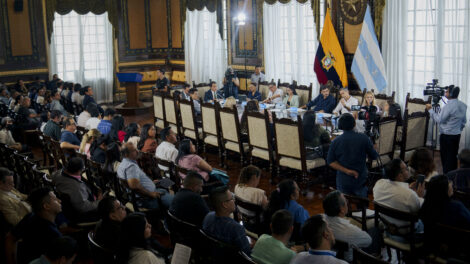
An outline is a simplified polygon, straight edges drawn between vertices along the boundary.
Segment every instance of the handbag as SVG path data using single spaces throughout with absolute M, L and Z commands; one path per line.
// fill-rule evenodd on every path
M 210 173 L 210 175 L 211 177 L 216 179 L 221 182 L 225 185 L 227 185 L 229 181 L 229 177 L 226 172 L 217 169 L 213 169 Z

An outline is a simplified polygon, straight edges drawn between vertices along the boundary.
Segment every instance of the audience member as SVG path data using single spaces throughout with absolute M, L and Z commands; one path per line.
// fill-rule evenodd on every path
M 0 91 L 0 102 L 7 106 L 9 106 L 10 100 L 9 98 L 8 91 L 6 88 L 1 88 Z
M 145 124 L 142 128 L 141 134 L 140 135 L 140 139 L 138 143 L 137 148 L 142 152 L 148 152 L 152 153 L 155 152 L 158 144 L 156 138 L 155 139 L 156 133 L 156 129 L 154 125 L 152 124 Z
M 151 231 L 152 226 L 147 220 L 144 214 L 140 213 L 132 213 L 122 220 L 119 243 L 118 258 L 118 263 L 135 264 L 147 263 L 158 264 L 165 264 L 165 260 L 163 259 L 161 254 L 153 250 L 150 245 Z
M 37 95 L 35 99 L 35 102 L 39 105 L 44 106 L 45 104 L 45 97 L 46 89 L 47 88 L 43 87 L 39 89 Z M 32 100 L 34 99 L 33 97 Z
M 18 79 L 16 84 L 15 85 L 14 89 L 19 92 L 23 94 L 26 94 L 28 91 L 24 82 L 22 79 Z
M 176 132 L 172 131 L 171 127 L 166 127 L 160 131 L 160 137 L 162 141 L 161 142 L 156 149 L 155 156 L 159 159 L 172 162 L 175 163 L 178 155 L 178 149 L 174 146 L 177 142 Z M 160 165 L 158 165 L 161 170 L 167 171 L 170 168 Z
M 125 143 L 121 151 L 123 159 L 117 170 L 117 174 L 119 178 L 127 181 L 129 188 L 135 192 L 137 197 L 141 197 L 143 199 L 139 199 L 139 205 L 145 208 L 154 209 L 159 208 L 159 199 L 164 207 L 168 208 L 173 198 L 173 195 L 169 194 L 167 190 L 159 188 L 157 189 L 154 183 L 139 167 L 136 161 L 138 155 L 138 151 L 132 143 Z
M 129 123 L 125 130 L 126 135 L 125 133 L 124 142 L 126 143 L 128 142 L 134 144 L 134 145 L 137 149 L 138 142 L 140 141 L 140 135 L 141 131 L 140 126 L 136 123 Z
M 93 97 L 93 91 L 91 86 L 85 86 L 83 89 L 84 96 L 82 104 L 85 109 L 89 103 L 93 103 L 97 105 L 98 111 L 99 109 L 100 114 L 104 114 L 104 110 L 97 104 Z
M 90 146 L 91 160 L 97 162 L 101 164 L 104 164 L 106 160 L 106 153 L 105 153 L 107 149 L 108 137 L 103 135 L 101 135 L 101 136 L 95 139 Z
M 63 114 L 61 115 L 67 116 L 68 114 L 67 112 L 60 102 L 61 98 L 60 92 L 57 90 L 56 90 L 52 92 L 52 102 L 50 106 L 51 111 L 52 110 L 56 110 L 61 112 Z
M 217 83 L 213 81 L 210 84 L 210 88 L 209 90 L 205 92 L 204 97 L 204 102 L 215 102 L 219 101 L 218 92 L 218 90 Z
M 470 193 L 470 149 L 463 149 L 458 156 L 458 169 L 451 171 L 447 174 L 449 180 L 453 182 L 453 187 L 456 191 L 460 191 Z
M 12 91 L 9 104 L 7 105 L 10 110 L 13 110 L 16 105 L 18 105 L 18 101 L 20 101 L 22 97 L 20 93 L 17 91 Z
M 76 129 L 76 125 L 75 121 L 72 117 L 68 117 L 64 119 L 65 123 L 65 130 L 62 132 L 60 140 L 60 147 L 66 149 L 70 149 L 79 150 L 81 142 L 80 141 L 75 133 Z
M 287 247 L 288 244 L 293 231 L 293 218 L 289 211 L 285 210 L 279 210 L 272 216 L 270 225 L 272 233 L 272 235 L 264 234 L 258 239 L 254 247 L 251 255 L 254 261 L 259 264 L 281 264 L 290 263 L 291 259 L 295 257 L 296 253 Z
M 156 83 L 155 85 L 158 91 L 168 92 L 169 90 L 170 84 L 169 80 L 165 77 L 165 72 L 163 69 L 159 69 L 155 72 L 157 73 L 157 78 Z
M 62 211 L 61 202 L 49 188 L 40 188 L 32 191 L 28 198 L 32 208 L 33 213 L 25 216 L 11 232 L 7 235 L 6 242 L 6 251 L 12 255 L 7 255 L 7 263 L 27 263 L 39 257 L 47 250 L 47 246 L 51 244 L 54 239 L 62 236 L 55 223 L 57 215 Z M 20 239 L 22 241 L 16 252 L 16 244 Z
M 234 193 L 237 197 L 243 200 L 254 204 L 259 205 L 266 209 L 268 202 L 267 197 L 264 190 L 256 187 L 258 187 L 261 175 L 261 170 L 257 167 L 253 165 L 249 165 L 249 166 L 242 168 L 237 185 L 235 186 Z M 240 211 L 243 211 L 243 208 L 238 207 Z
M 240 83 L 238 77 L 237 77 L 235 72 L 232 67 L 229 66 L 226 71 L 223 83 L 224 98 L 233 97 L 238 100 L 238 90 L 240 86 Z
M 322 215 L 315 215 L 308 219 L 302 228 L 302 234 L 305 238 L 310 249 L 308 252 L 302 252 L 296 255 L 290 263 L 295 264 L 319 263 L 326 264 L 348 264 L 344 261 L 336 258 L 336 253 L 331 250 L 335 242 L 335 237 L 327 222 L 323 219 Z
M 341 88 L 339 92 L 341 96 L 341 99 L 333 111 L 333 114 L 337 115 L 341 115 L 345 113 L 351 113 L 351 107 L 354 105 L 359 105 L 358 101 L 355 97 L 351 96 L 347 87 L 343 88 Z
M 105 162 L 103 166 L 103 170 L 110 172 L 118 173 L 117 172 L 117 170 L 122 160 L 119 146 L 116 142 L 112 142 L 107 146 L 106 153 L 106 157 Z
M 284 98 L 283 99 L 283 104 L 285 104 L 287 108 L 292 107 L 299 107 L 299 96 L 298 96 L 294 87 L 295 86 L 291 86 L 291 87 L 286 88 L 286 94 Z
M 230 97 L 226 98 L 224 103 L 223 108 L 232 109 L 233 109 L 233 106 L 236 106 L 236 102 L 237 103 L 235 98 L 233 97 Z
M 326 159 L 329 148 L 331 141 L 329 134 L 321 125 L 316 123 L 316 115 L 314 110 L 308 110 L 304 115 L 302 124 L 303 128 L 304 144 L 307 149 L 307 159 L 325 158 Z M 319 147 L 321 149 L 314 149 Z
M 313 110 L 316 112 L 323 113 L 331 113 L 335 107 L 336 102 L 334 97 L 330 94 L 330 87 L 327 85 L 324 85 L 320 86 L 320 94 L 313 100 L 309 102 L 305 105 L 300 108 L 306 108 L 310 109 L 314 106 Z
M 58 141 L 61 139 L 61 129 L 60 124 L 62 117 L 62 112 L 58 110 L 52 110 L 50 113 L 50 118 L 45 125 L 43 130 L 43 134 L 52 138 L 53 140 Z
M 215 209 L 215 211 L 209 212 L 204 219 L 203 224 L 203 229 L 208 235 L 226 243 L 236 246 L 247 255 L 251 254 L 250 244 L 246 236 L 244 227 L 229 216 L 235 211 L 235 199 L 233 195 L 226 186 L 214 188 L 210 194 L 210 199 L 211 203 Z
M 38 128 L 40 123 L 39 122 L 36 118 L 39 116 L 36 113 L 29 109 L 31 102 L 29 98 L 24 98 L 20 107 L 18 111 L 18 112 L 20 123 L 19 125 L 24 129 L 29 130 Z
M 334 139 L 329 148 L 327 161 L 330 167 L 336 170 L 336 188 L 343 193 L 364 197 L 367 197 L 367 186 L 365 185 L 368 173 L 366 165 L 366 156 L 368 156 L 370 160 L 375 160 L 378 156 L 368 136 L 361 133 L 354 132 L 355 122 L 354 118 L 351 114 L 347 113 L 342 115 L 339 121 L 339 129 L 344 130 L 344 133 Z
M 83 110 L 79 115 L 77 119 L 77 125 L 81 127 L 86 127 L 87 122 L 91 117 L 91 112 L 94 110 L 91 108 L 96 108 L 96 113 L 97 111 L 99 116 L 99 113 L 96 107 L 97 106 L 93 104 L 89 104 L 86 109 Z
M 85 167 L 82 159 L 78 157 L 73 157 L 66 164 L 65 168 L 52 174 L 52 179 L 57 191 L 61 195 L 66 195 L 70 199 L 71 211 L 73 213 L 72 217 L 76 217 L 76 219 L 69 219 L 71 220 L 80 222 L 84 220 L 96 220 L 97 216 L 97 210 L 98 204 L 102 197 L 101 193 L 98 193 L 96 198 L 86 183 L 82 181 L 82 177 L 81 175 Z
M 182 92 L 180 96 L 182 100 L 188 100 L 188 101 L 190 100 L 190 96 L 189 92 L 191 88 L 191 87 L 188 83 L 184 83 L 183 91 Z
M 25 98 L 21 95 L 17 95 L 19 96 L 16 96 L 14 100 L 13 99 L 11 103 L 10 104 L 10 108 L 13 112 L 18 113 L 19 109 L 21 104 L 24 99 Z
M 14 188 L 14 176 L 13 172 L 3 167 L 0 167 L 0 210 L 7 223 L 13 226 L 17 225 L 24 216 L 31 212 L 31 206 L 27 202 L 27 196 L 21 193 Z
M 270 82 L 272 83 L 269 83 L 269 90 L 268 97 L 262 102 L 264 103 L 268 103 L 277 104 L 282 103 L 283 94 L 283 90 L 282 89 L 278 89 L 275 83 L 274 82 Z
M 184 168 L 188 170 L 192 170 L 196 172 L 201 175 L 205 182 L 210 181 L 210 172 L 212 171 L 212 167 L 203 159 L 198 155 L 196 154 L 196 150 L 194 145 L 190 139 L 183 139 L 179 144 L 179 148 L 178 155 L 175 161 L 177 165 Z M 185 175 L 180 172 L 180 177 L 184 179 Z
M 190 170 L 183 181 L 183 187 L 176 194 L 169 209 L 172 214 L 178 218 L 184 221 L 195 225 L 199 227 L 202 227 L 203 220 L 209 211 L 209 209 L 206 203 L 200 195 L 203 189 L 203 184 L 204 182 L 201 176 L 196 172 Z
M 101 121 L 101 115 L 98 108 L 96 104 L 91 103 L 88 105 L 92 105 L 94 107 L 89 108 L 90 118 L 89 117 L 85 123 L 85 128 L 90 130 L 93 129 L 97 129 L 99 124 Z
M 121 204 L 119 200 L 112 196 L 109 196 L 104 198 L 99 202 L 98 207 L 98 211 L 101 219 L 97 224 L 95 228 L 95 235 L 94 239 L 99 245 L 108 250 L 115 252 L 118 248 L 119 239 L 119 235 L 121 232 L 121 224 L 127 214 L 125 207 Z
M 30 264 L 52 264 L 73 263 L 78 253 L 78 249 L 79 249 L 77 241 L 71 237 L 63 236 L 64 237 L 59 237 L 55 239 L 48 245 L 47 244 L 47 249 L 44 254 L 40 257 L 32 261 Z
M 27 148 L 27 146 L 24 146 L 20 143 L 15 141 L 15 140 L 12 135 L 13 125 L 13 120 L 9 117 L 4 117 L 1 122 L 0 137 L 0 143 L 7 145 L 9 147 L 21 152 L 25 151 Z
M 111 141 L 123 143 L 126 133 L 124 130 L 124 119 L 122 115 L 118 114 L 113 117 L 111 121 L 111 128 L 109 133 L 109 137 Z
M 413 152 L 408 165 L 410 169 L 410 178 L 415 182 L 417 175 L 424 175 L 427 182 L 430 178 L 438 174 L 435 168 L 434 160 L 430 151 L 426 147 L 422 147 L 417 149 Z
M 111 121 L 113 117 L 115 114 L 115 110 L 111 108 L 107 108 L 104 112 L 103 118 L 102 119 L 98 125 L 97 128 L 102 134 L 102 135 L 106 135 L 110 132 L 112 124 Z
M 196 111 L 196 115 L 201 115 L 201 107 L 199 99 L 198 90 L 195 88 L 193 88 L 189 90 L 189 92 L 190 96 L 193 102 L 194 108 L 195 113 Z
M 101 136 L 101 133 L 96 129 L 91 129 L 85 134 L 84 134 L 80 145 L 79 152 L 79 153 L 86 154 L 88 159 L 91 159 L 90 147 L 91 147 L 92 142 Z
M 248 86 L 248 88 L 247 99 L 261 101 L 261 95 L 259 91 L 257 91 L 257 87 L 255 83 L 250 83 Z
M 71 101 L 72 103 L 76 103 L 78 105 L 82 105 L 82 104 L 84 97 L 85 96 L 80 95 L 80 91 L 82 88 L 82 87 L 79 83 L 75 83 L 73 88 L 73 92 L 71 96 Z
M 261 71 L 261 66 L 256 64 L 254 73 L 252 74 L 250 79 L 252 84 L 259 84 L 259 82 L 261 82 L 265 81 L 265 76 Z

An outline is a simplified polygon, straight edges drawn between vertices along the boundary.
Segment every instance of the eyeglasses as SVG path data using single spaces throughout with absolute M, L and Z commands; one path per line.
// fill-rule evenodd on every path
M 235 196 L 232 194 L 230 199 L 223 201 L 226 202 L 231 201 L 235 201 Z

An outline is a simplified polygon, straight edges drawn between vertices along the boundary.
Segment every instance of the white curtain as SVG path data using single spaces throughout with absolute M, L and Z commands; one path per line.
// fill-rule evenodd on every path
M 207 83 L 209 80 L 216 81 L 219 87 L 223 86 L 223 80 L 225 71 L 227 67 L 227 56 L 224 42 L 221 37 L 218 28 L 219 26 L 216 22 L 216 12 L 210 12 L 205 8 L 201 11 L 196 10 L 192 11 L 186 10 L 185 35 L 185 67 L 186 79 L 188 82 L 203 83 Z
M 313 84 L 313 93 L 315 96 L 318 89 L 318 83 L 313 68 L 318 42 L 316 38 L 316 31 L 310 2 L 308 0 L 305 4 L 301 4 L 296 1 L 291 1 L 285 5 L 278 2 L 272 5 L 265 3 L 263 5 L 263 24 L 264 52 L 266 79 L 269 80 L 274 79 L 276 82 L 279 78 L 283 82 L 291 82 L 295 80 L 300 84 L 308 85 Z
M 54 28 L 50 48 L 50 75 L 57 73 L 62 80 L 72 82 L 79 83 L 83 86 L 92 86 L 94 93 L 94 98 L 98 103 L 109 102 L 113 102 L 113 49 L 112 26 L 108 20 L 107 13 L 100 15 L 94 15 L 91 12 L 85 15 L 80 15 L 73 11 L 68 14 L 63 16 L 55 13 Z

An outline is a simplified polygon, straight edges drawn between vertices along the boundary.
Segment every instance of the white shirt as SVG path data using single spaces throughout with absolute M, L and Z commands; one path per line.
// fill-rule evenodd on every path
M 328 264 L 348 264 L 345 261 L 338 259 L 334 256 L 336 252 L 323 250 L 321 251 L 315 251 L 317 252 L 324 253 L 328 255 L 315 255 L 311 254 L 308 252 L 303 252 L 299 253 L 291 260 L 290 264 L 311 264 L 315 263 Z
M 44 97 L 39 95 L 38 94 L 36 101 L 37 104 L 44 105 Z
M 350 113 L 350 111 L 346 109 L 346 108 L 340 101 L 336 107 L 333 111 L 333 113 L 337 113 L 341 115 L 342 114 L 346 113 Z M 355 97 L 351 96 L 350 96 L 346 103 L 345 103 L 348 108 L 351 109 L 351 106 L 356 105 L 358 105 L 358 101 Z
M 277 88 L 274 93 L 270 90 L 268 94 L 268 98 L 270 98 L 274 96 L 274 95 L 278 95 L 280 96 L 276 98 L 272 100 L 271 99 L 271 103 L 275 104 L 280 103 L 282 103 L 283 95 L 283 90 Z
M 134 144 L 134 146 L 136 149 L 139 141 L 140 141 L 140 137 L 138 136 L 133 136 L 129 138 L 127 142 Z
M 350 223 L 350 221 L 344 218 L 338 216 L 336 217 L 332 217 L 325 215 L 324 218 L 328 224 L 334 235 L 336 239 L 346 242 L 351 245 L 355 245 L 361 248 L 368 247 L 372 243 L 372 239 L 369 234 L 356 226 Z M 350 248 L 346 253 L 345 251 L 344 259 L 347 261 L 352 261 L 353 257 L 353 253 Z
M 401 182 L 393 181 L 386 179 L 380 179 L 375 185 L 373 189 L 374 201 L 386 206 L 399 210 L 412 213 L 416 213 L 419 211 L 424 200 L 418 196 L 416 192 L 409 188 L 408 182 Z M 388 221 L 398 226 L 402 226 L 409 225 L 409 222 L 405 222 L 388 217 L 383 217 Z
M 84 111 L 82 111 L 78 117 L 77 121 L 77 125 L 82 127 L 86 127 L 87 120 L 88 121 L 91 117 L 91 116 L 88 112 Z
M 89 130 L 93 129 L 97 129 L 98 125 L 101 121 L 100 119 L 95 117 L 92 117 L 86 121 L 86 123 L 85 128 Z
M 170 161 L 174 163 L 178 154 L 178 151 L 175 146 L 171 143 L 167 141 L 164 141 L 160 143 L 156 149 L 155 156 L 160 159 L 163 160 Z M 169 168 L 164 166 L 158 165 L 161 170 L 167 171 Z
M 76 103 L 80 105 L 81 105 L 83 100 L 84 96 L 80 95 L 80 93 L 78 92 L 73 92 L 71 98 L 72 103 Z

